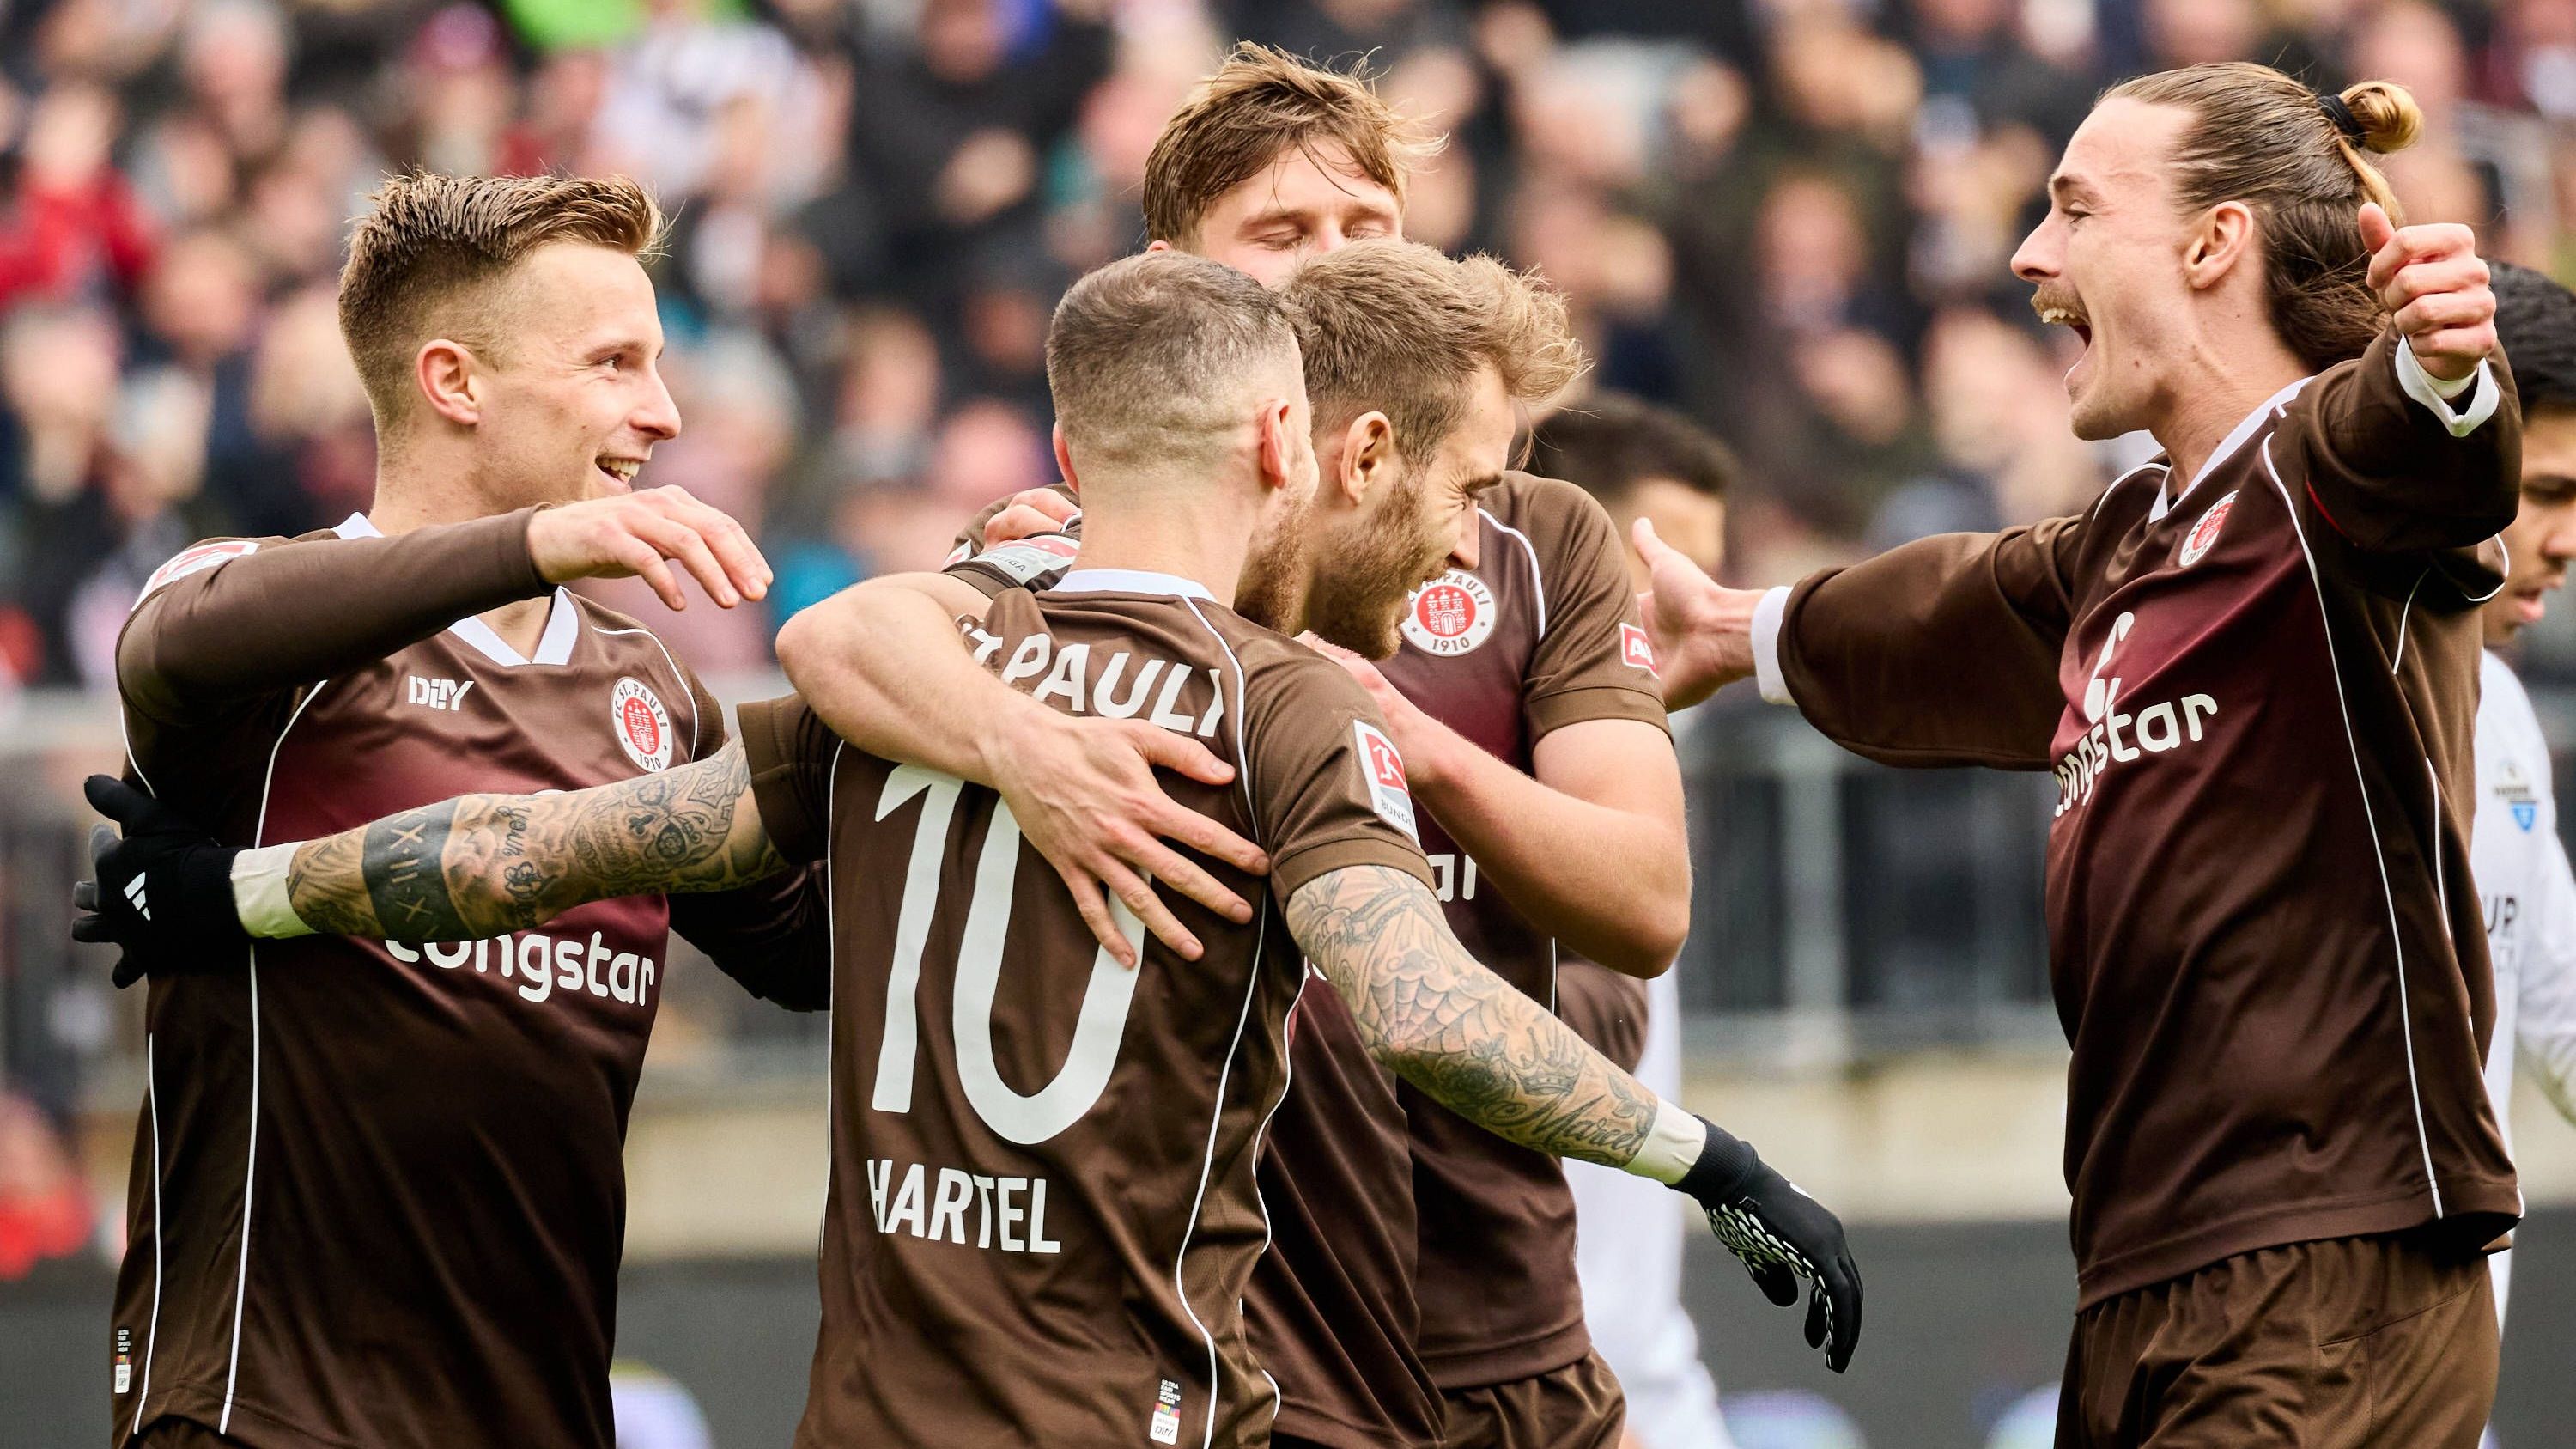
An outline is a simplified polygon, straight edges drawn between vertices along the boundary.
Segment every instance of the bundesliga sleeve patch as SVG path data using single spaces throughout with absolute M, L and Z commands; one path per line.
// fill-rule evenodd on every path
M 1354 720 L 1355 740 L 1364 772 L 1367 776 L 1371 805 L 1375 812 L 1419 844 L 1415 813 L 1401 758 L 1392 741 L 1381 731 L 1364 720 Z
M 1649 637 L 1644 629 L 1624 622 L 1619 626 L 1622 660 L 1628 665 L 1642 669 L 1651 676 L 1659 677 Z
M 1030 537 L 993 547 L 973 556 L 971 562 L 985 566 L 1023 586 L 1030 586 L 1045 575 L 1063 570 L 1070 564 L 1078 550 L 1078 542 L 1065 534 Z
M 232 559 L 255 552 L 260 543 L 253 539 L 236 539 L 199 544 L 183 551 L 166 561 L 147 578 L 137 597 L 138 603 L 160 588 L 180 578 L 216 567 Z

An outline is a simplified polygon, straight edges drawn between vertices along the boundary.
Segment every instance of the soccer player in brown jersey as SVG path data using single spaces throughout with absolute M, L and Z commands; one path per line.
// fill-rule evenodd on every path
M 2483 1250 L 2519 1216 L 2517 1184 L 2479 1075 L 2496 1007 L 2468 849 L 2482 602 L 2505 584 L 2493 538 L 2516 518 L 2520 429 L 2485 267 L 2465 226 L 2404 226 L 2371 154 L 2406 144 L 2422 120 L 2402 88 L 2374 82 L 2322 96 L 2265 67 L 2195 66 L 2114 86 L 2076 133 L 2049 184 L 2051 210 L 2014 259 L 2044 319 L 2073 327 L 2083 349 L 2066 379 L 2075 430 L 2088 439 L 2147 429 L 2165 450 L 2078 515 L 1992 535 L 1935 537 L 1773 593 L 1723 590 L 1669 554 L 1655 555 L 1653 609 L 1670 697 L 1683 703 L 1746 674 L 1846 747 L 1896 765 L 1976 764 L 2057 772 L 2046 889 L 2055 995 L 2072 1044 L 2066 1161 L 2079 1292 L 2058 1427 L 2061 1446 L 2304 1444 L 2475 1446 L 2494 1392 L 2498 1341 Z
M 655 366 L 661 340 L 651 285 L 638 261 L 661 223 L 650 197 L 626 181 L 421 177 L 389 181 L 356 227 L 340 295 L 342 326 L 375 410 L 380 459 L 373 506 L 334 529 L 295 539 L 224 539 L 193 546 L 152 575 L 116 656 L 131 780 L 238 846 L 316 834 L 473 788 L 571 789 L 665 771 L 711 755 L 726 737 L 715 703 L 645 628 L 556 587 L 579 577 L 642 573 L 677 608 L 682 568 L 721 606 L 761 596 L 770 574 L 739 526 L 676 489 L 629 492 L 638 467 L 681 423 Z M 324 1445 L 609 1447 L 614 1279 L 622 1241 L 622 1131 L 668 961 L 663 903 L 641 897 L 591 906 L 532 931 L 462 947 L 398 929 L 399 942 L 182 940 L 195 971 L 154 982 L 146 1012 L 147 1095 L 137 1122 L 126 1254 L 111 1322 L 113 1442 L 293 1449 Z M 796 993 L 748 929 L 772 923 L 765 900 L 706 900 L 668 915 L 757 989 Z
M 1392 478 L 1412 486 L 1484 486 L 1461 507 L 1449 568 L 1416 594 L 1378 663 L 1343 656 L 1376 697 L 1426 807 L 1425 836 L 1451 927 L 1509 982 L 1549 1004 L 1561 949 L 1643 977 L 1667 968 L 1686 928 L 1689 876 L 1679 777 L 1619 542 L 1599 507 L 1570 485 L 1501 469 L 1511 430 L 1507 405 L 1488 466 L 1448 477 L 1387 422 L 1411 367 L 1399 336 L 1340 326 L 1341 356 L 1309 355 L 1323 453 L 1355 483 Z M 1385 1093 L 1327 1008 L 1295 1047 L 1301 1082 L 1275 1126 L 1267 1191 L 1281 1208 L 1279 1245 L 1255 1282 L 1256 1329 L 1280 1347 L 1283 1434 L 1350 1449 L 1381 1445 L 1616 1444 L 1622 1416 L 1618 1385 L 1590 1349 L 1575 1270 L 1573 1200 L 1555 1163 L 1470 1127 L 1408 1087 Z M 1103 885 L 1161 933 L 1169 919 L 1147 876 L 1189 891 L 1192 869 L 1154 836 L 1225 849 L 1159 795 L 1146 766 L 1179 762 L 1155 733 L 1033 709 L 996 689 L 929 691 L 905 687 L 957 655 L 941 616 L 888 579 L 816 606 L 781 632 L 781 661 L 816 710 L 854 741 L 996 785 L 1031 824 L 1029 840 L 1096 902 Z M 1275 285 L 1302 260 L 1401 232 L 1408 175 L 1433 150 L 1360 81 L 1249 45 L 1200 87 L 1166 127 L 1149 158 L 1143 205 L 1153 247 L 1195 251 Z M 1029 494 L 985 538 L 1062 525 L 1066 503 Z M 1406 1124 L 1401 1157 L 1376 1144 L 1396 1121 Z M 1010 561 L 1028 576 L 1057 561 L 1040 554 Z M 882 641 L 864 654 L 840 646 L 854 636 Z
M 1090 485 L 1091 522 L 1074 567 L 1043 594 L 946 586 L 975 661 L 1046 707 L 1134 718 L 1208 743 L 1238 784 L 1181 786 L 1184 801 L 1255 840 L 1270 860 L 1264 906 L 1248 924 L 1187 904 L 1196 951 L 1148 948 L 1131 968 L 1098 943 L 1071 895 L 1024 853 L 1016 815 L 994 792 L 849 748 L 794 697 L 744 711 L 744 744 L 666 776 L 559 796 L 467 796 L 320 840 L 245 852 L 161 845 L 149 820 L 104 860 L 99 900 L 132 930 L 124 887 L 137 879 L 187 919 L 289 935 L 320 928 L 382 936 L 417 915 L 434 938 L 481 939 L 618 890 L 728 889 L 804 858 L 827 862 L 835 916 L 834 1172 L 824 1251 L 824 1323 L 800 1445 L 1266 1444 L 1277 1397 L 1246 1330 L 1242 1298 L 1267 1237 L 1256 1169 L 1263 1126 L 1289 1089 L 1288 1036 L 1313 964 L 1377 1060 L 1450 1109 L 1533 1150 L 1599 1161 L 1671 1183 L 1708 1207 L 1723 1239 L 1777 1292 L 1792 1271 L 1817 1277 L 1808 1330 L 1839 1366 L 1858 1333 L 1858 1283 L 1832 1218 L 1720 1130 L 1657 1099 L 1465 952 L 1441 914 L 1399 754 L 1358 684 L 1278 631 L 1304 626 L 1368 647 L 1392 632 L 1408 590 L 1440 567 L 1456 525 L 1430 489 L 1381 496 L 1363 531 L 1321 512 L 1291 296 L 1200 258 L 1148 255 L 1113 264 L 1077 284 L 1059 307 L 1047 348 L 1064 475 Z M 1256 876 L 1217 861 L 1230 888 L 1260 891 Z M 1381 253 L 1388 283 L 1411 280 L 1398 250 Z M 1132 954 L 1146 933 L 1133 915 L 1118 918 Z

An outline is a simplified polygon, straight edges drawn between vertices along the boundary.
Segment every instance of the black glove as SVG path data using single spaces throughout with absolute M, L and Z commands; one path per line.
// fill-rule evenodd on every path
M 1751 1146 L 1703 1119 L 1708 1135 L 1700 1158 L 1675 1187 L 1700 1203 L 1718 1240 L 1743 1263 L 1756 1284 L 1775 1305 L 1790 1306 L 1796 1302 L 1798 1277 L 1814 1281 L 1804 1332 L 1810 1347 L 1824 1347 L 1827 1365 L 1837 1373 L 1844 1371 L 1856 1346 L 1862 1319 L 1861 1283 L 1838 1218 L 1761 1160 Z
M 118 944 L 123 952 L 112 976 L 120 989 L 148 975 L 231 965 L 242 958 L 236 947 L 249 940 L 239 920 L 230 874 L 239 849 L 223 846 L 178 811 L 111 776 L 93 774 L 83 785 L 91 807 L 123 827 L 122 837 L 105 823 L 94 827 L 91 840 L 95 878 L 75 885 L 73 940 Z

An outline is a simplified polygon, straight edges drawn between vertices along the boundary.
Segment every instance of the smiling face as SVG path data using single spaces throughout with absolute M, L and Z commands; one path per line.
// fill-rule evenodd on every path
M 2191 117 L 2182 109 L 2113 96 L 2099 104 L 2074 135 L 2050 184 L 2051 210 L 2013 257 L 2014 274 L 2035 287 L 2033 305 L 2046 323 L 2072 327 L 2084 350 L 2064 379 L 2077 436 L 2103 440 L 2154 425 L 2181 384 L 2190 360 L 2188 320 L 2194 295 L 2182 265 L 2192 238 L 2191 220 L 2178 213 L 2170 183 L 2170 161 Z
M 657 367 L 664 343 L 651 282 L 632 254 L 576 241 L 539 246 L 494 288 L 488 303 L 499 319 L 489 333 L 504 340 L 475 351 L 474 395 L 480 411 L 471 436 L 476 475 L 500 507 L 567 502 L 628 491 L 655 444 L 678 436 L 681 420 Z
M 2565 584 L 2571 562 L 2576 562 L 2576 407 L 2550 407 L 2536 410 L 2524 419 L 2522 492 L 2517 518 L 2503 535 L 2510 567 L 2506 588 L 2482 608 L 2484 641 L 2491 647 L 2503 644 L 2521 629 L 2537 623 L 2545 613 L 2545 595 Z
M 1384 414 L 1368 413 L 1317 444 L 1329 480 L 1313 521 L 1305 627 L 1327 641 L 1374 659 L 1390 656 L 1400 644 L 1398 628 L 1409 596 L 1456 562 L 1472 568 L 1478 498 L 1502 479 L 1518 422 L 1514 401 L 1498 370 L 1488 364 L 1473 378 L 1464 418 L 1418 464 L 1371 442 L 1370 421 Z
M 1182 248 L 1235 268 L 1274 287 L 1303 259 L 1332 251 L 1354 240 L 1402 237 L 1402 206 L 1393 193 L 1350 161 L 1347 152 L 1327 141 L 1308 147 L 1289 147 L 1268 166 L 1225 191 L 1203 214 L 1194 233 L 1177 244 Z

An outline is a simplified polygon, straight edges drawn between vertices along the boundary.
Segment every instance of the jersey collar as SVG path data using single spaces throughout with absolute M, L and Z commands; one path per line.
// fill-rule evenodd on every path
M 2160 519 L 2238 450 L 2242 448 L 2275 410 L 2283 408 L 2314 378 L 2310 376 L 2301 378 L 2287 385 L 2254 409 L 2235 426 L 2182 489 L 2169 497 L 2161 486 L 2150 514 L 2150 520 Z
M 1056 594 L 1112 592 L 1175 596 L 1213 601 L 1213 592 L 1197 581 L 1158 571 L 1095 568 L 1069 570 L 1048 592 Z
M 515 667 L 531 663 L 558 666 L 568 663 L 578 635 L 578 608 L 568 591 L 560 586 L 554 591 L 548 621 L 533 658 L 524 657 L 478 616 L 469 616 L 453 623 L 447 631 L 497 665 Z M 382 537 L 381 531 L 360 511 L 337 525 L 334 531 L 343 538 Z

